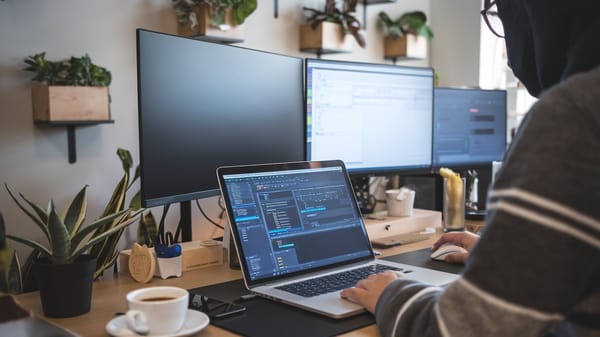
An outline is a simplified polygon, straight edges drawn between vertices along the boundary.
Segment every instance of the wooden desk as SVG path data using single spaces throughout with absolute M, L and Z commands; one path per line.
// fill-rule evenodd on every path
M 240 270 L 231 270 L 227 264 L 208 268 L 186 272 L 181 277 L 164 280 L 155 277 L 149 284 L 142 284 L 135 282 L 129 275 L 108 273 L 103 279 L 94 282 L 92 305 L 90 312 L 80 316 L 63 319 L 49 319 L 50 321 L 84 337 L 108 336 L 104 326 L 115 317 L 116 312 L 125 312 L 127 308 L 125 297 L 128 292 L 141 287 L 165 285 L 170 285 L 190 289 L 242 278 Z M 438 235 L 428 240 L 381 250 L 381 257 L 389 256 L 429 247 L 437 240 Z M 16 296 L 18 302 L 25 308 L 31 310 L 39 317 L 43 317 L 42 309 L 38 292 L 33 292 Z M 196 335 L 201 337 L 224 336 L 236 336 L 235 334 L 217 327 L 210 325 Z M 345 336 L 379 336 L 377 328 L 373 325 L 342 335 Z

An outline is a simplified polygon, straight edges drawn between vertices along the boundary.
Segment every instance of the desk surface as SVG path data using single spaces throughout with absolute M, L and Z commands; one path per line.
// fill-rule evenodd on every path
M 126 293 L 137 288 L 150 286 L 169 285 L 190 289 L 242 278 L 240 270 L 231 270 L 226 264 L 202 269 L 185 272 L 182 277 L 163 280 L 155 277 L 149 284 L 142 284 L 135 282 L 129 275 L 108 273 L 103 279 L 94 281 L 92 305 L 89 313 L 77 317 L 62 319 L 49 319 L 55 323 L 84 337 L 107 336 L 105 325 L 115 317 L 116 312 L 125 312 L 127 308 L 125 297 Z M 428 240 L 381 250 L 381 257 L 389 256 L 429 247 L 435 242 L 439 234 Z M 33 292 L 16 296 L 18 301 L 24 308 L 32 310 L 38 317 L 43 317 L 42 309 L 38 292 Z M 196 335 L 201 337 L 224 336 L 235 336 L 235 334 L 217 327 L 210 325 Z M 344 336 L 379 336 L 377 328 L 373 325 L 342 335 Z

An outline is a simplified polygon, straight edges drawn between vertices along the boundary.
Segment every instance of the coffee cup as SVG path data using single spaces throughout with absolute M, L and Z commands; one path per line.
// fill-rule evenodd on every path
M 392 216 L 403 217 L 411 216 L 414 204 L 415 191 L 405 187 L 402 188 L 386 190 L 386 201 L 387 205 L 388 215 Z
M 185 320 L 188 308 L 188 299 L 189 295 L 187 290 L 181 288 L 169 286 L 158 286 L 139 289 L 129 292 L 126 297 L 129 310 L 125 315 L 128 328 L 139 334 L 161 335 L 177 333 L 184 325 Z

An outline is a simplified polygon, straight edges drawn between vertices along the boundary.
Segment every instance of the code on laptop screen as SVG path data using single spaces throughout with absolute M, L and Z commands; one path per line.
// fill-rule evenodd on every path
M 347 178 L 341 167 L 320 168 L 279 171 L 275 172 L 225 175 L 224 180 L 231 209 L 230 217 L 234 228 L 237 232 L 250 279 L 254 280 L 286 274 L 302 270 L 360 258 L 371 254 L 370 246 L 363 227 L 361 216 L 354 204 L 355 200 L 347 184 Z

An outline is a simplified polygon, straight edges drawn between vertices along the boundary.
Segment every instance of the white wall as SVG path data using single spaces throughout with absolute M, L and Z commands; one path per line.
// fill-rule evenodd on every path
M 439 86 L 477 86 L 479 82 L 479 68 L 480 58 L 479 53 L 480 31 L 480 14 L 481 0 L 431 0 L 430 11 L 431 27 L 435 35 L 431 48 L 431 59 L 432 65 L 435 69 L 439 79 Z
M 137 165 L 138 151 L 135 33 L 137 27 L 176 34 L 176 23 L 170 0 L 6 0 L 0 2 L 0 182 L 9 184 L 12 189 L 22 193 L 35 202 L 44 205 L 52 197 L 61 211 L 85 183 L 89 185 L 88 221 L 97 218 L 122 174 L 120 163 L 115 153 L 118 147 L 130 149 Z M 67 136 L 65 128 L 33 126 L 30 91 L 32 74 L 23 71 L 23 58 L 46 50 L 48 59 L 57 60 L 88 53 L 94 62 L 112 71 L 113 79 L 110 89 L 112 97 L 111 110 L 115 123 L 77 128 L 77 162 L 70 165 L 67 160 Z M 461 53 L 478 48 L 463 36 L 451 34 L 452 29 L 463 29 L 456 23 L 464 23 L 463 15 L 477 13 L 478 3 L 473 2 L 474 9 L 469 10 L 471 4 L 466 0 L 432 0 L 437 6 L 446 2 L 454 4 L 442 6 L 445 12 L 435 11 L 430 17 L 436 37 L 432 48 L 434 65 L 455 70 L 453 74 L 445 70 L 442 74 L 443 83 L 456 83 L 466 79 L 461 85 L 475 85 L 472 74 L 477 69 L 477 64 L 462 58 Z M 279 0 L 279 19 L 273 18 L 273 0 L 259 0 L 258 9 L 245 22 L 246 39 L 242 46 L 302 57 L 316 57 L 298 52 L 301 1 Z M 385 10 L 394 18 L 406 11 L 418 9 L 430 13 L 430 2 L 423 0 L 404 0 L 394 3 L 368 6 L 367 49 L 361 49 L 357 46 L 352 54 L 325 54 L 324 58 L 384 63 L 382 37 L 376 23 L 377 12 Z M 0 189 L 0 211 L 4 214 L 8 233 L 40 239 L 41 235 L 33 224 L 16 206 L 2 185 Z M 221 234 L 205 221 L 194 207 L 194 240 Z M 219 212 L 215 197 L 201 202 L 214 218 Z M 429 65 L 428 61 L 412 61 L 403 64 L 425 66 Z M 433 20 L 450 21 L 443 28 L 434 24 Z M 172 212 L 170 222 L 172 227 L 176 222 L 177 212 Z M 362 7 L 359 5 L 358 17 L 362 20 Z M 155 215 L 160 215 L 160 208 L 153 210 Z M 463 44 L 451 43 L 452 38 Z M 134 233 L 135 225 L 128 234 Z

